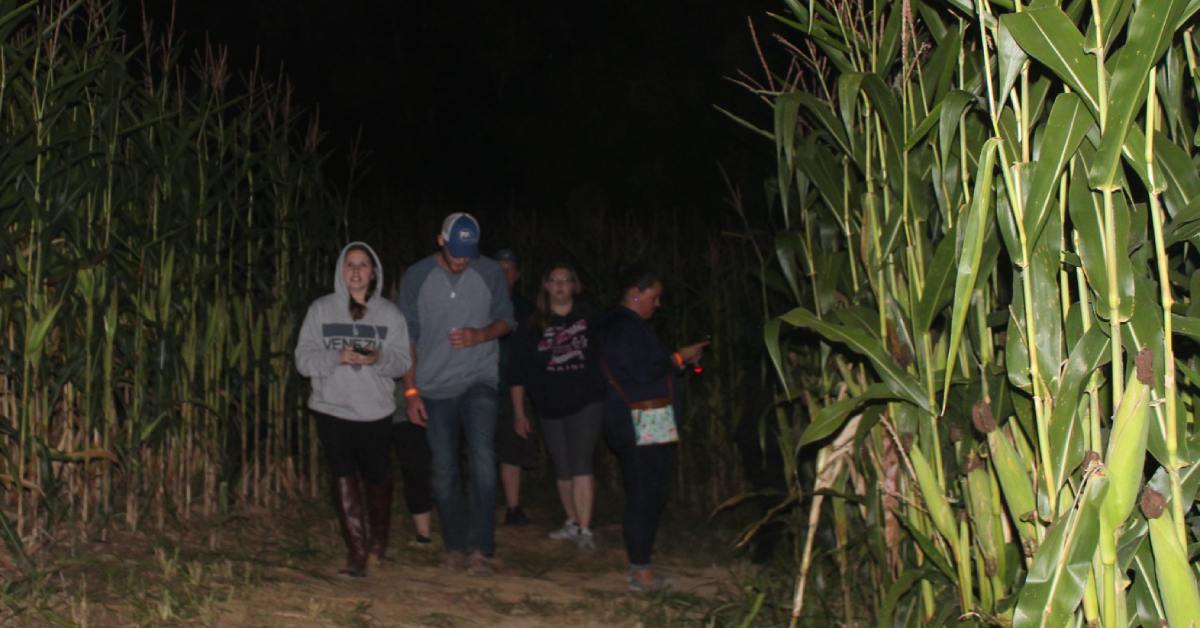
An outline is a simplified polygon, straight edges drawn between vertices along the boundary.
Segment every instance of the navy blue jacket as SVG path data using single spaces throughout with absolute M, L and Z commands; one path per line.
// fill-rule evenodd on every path
M 628 425 L 628 435 L 622 427 L 620 436 L 632 438 L 632 425 L 627 401 L 631 402 L 668 397 L 668 391 L 672 391 L 677 423 L 682 417 L 680 388 L 682 383 L 677 377 L 681 372 L 674 363 L 671 351 L 664 347 L 648 322 L 626 307 L 619 306 L 607 314 L 602 328 L 604 337 L 603 362 L 625 395 L 624 401 L 610 383 L 606 400 L 606 417 L 618 425 Z

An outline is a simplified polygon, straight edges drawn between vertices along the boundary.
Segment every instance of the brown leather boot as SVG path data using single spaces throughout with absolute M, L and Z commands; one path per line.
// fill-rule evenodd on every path
M 373 483 L 366 483 L 368 521 L 368 554 L 382 561 L 385 557 L 389 539 L 390 522 L 393 490 L 393 483 L 390 479 L 383 482 Z
M 334 478 L 334 501 L 344 541 L 347 548 L 347 557 L 346 566 L 338 572 L 353 577 L 365 577 L 367 568 L 366 551 L 366 528 L 364 520 L 360 484 L 357 477 L 350 476 Z

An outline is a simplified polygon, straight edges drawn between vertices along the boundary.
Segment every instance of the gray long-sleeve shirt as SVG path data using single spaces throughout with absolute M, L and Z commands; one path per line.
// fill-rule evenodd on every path
M 474 259 L 462 273 L 454 274 L 437 265 L 436 254 L 414 263 L 403 276 L 398 306 L 407 320 L 409 335 L 416 349 L 415 383 L 425 398 L 442 399 L 458 396 L 476 383 L 498 386 L 498 341 L 490 340 L 468 348 L 452 349 L 449 339 L 450 330 L 458 328 L 482 328 L 501 320 L 514 329 L 513 311 L 502 269 L 494 260 L 484 257 Z

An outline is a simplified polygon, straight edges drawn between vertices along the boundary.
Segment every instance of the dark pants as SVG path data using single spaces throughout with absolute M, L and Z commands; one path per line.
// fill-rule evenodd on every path
M 633 434 L 632 421 L 627 408 L 610 408 L 606 415 L 605 428 L 607 440 L 621 463 L 626 500 L 623 522 L 623 532 L 629 563 L 636 568 L 651 565 L 655 540 L 662 514 L 665 508 L 675 451 L 675 444 L 637 446 Z
M 405 500 L 408 511 L 412 516 L 431 512 L 433 505 L 431 490 L 431 454 L 427 440 L 425 429 L 408 421 L 393 424 L 392 434 L 402 475 Z
M 368 483 L 385 482 L 389 477 L 389 433 L 391 429 L 391 417 L 372 421 L 353 421 L 335 417 L 314 411 L 319 439 L 324 450 L 327 463 L 334 478 L 345 477 L 360 477 Z

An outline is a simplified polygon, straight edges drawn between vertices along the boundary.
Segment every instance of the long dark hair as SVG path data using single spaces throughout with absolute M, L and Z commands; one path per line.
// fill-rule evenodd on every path
M 348 247 L 343 255 L 342 262 L 343 265 L 350 252 L 355 251 L 359 251 L 363 252 L 369 261 L 372 271 L 372 275 L 367 288 L 367 293 L 366 300 L 369 300 L 376 290 L 377 284 L 377 277 L 375 259 L 371 251 L 364 245 L 356 244 Z M 363 303 L 357 302 L 351 294 L 349 297 L 349 310 L 352 320 L 361 320 L 365 315 L 368 307 Z
M 564 262 L 550 264 L 543 274 L 537 295 L 535 299 L 535 309 L 531 316 L 531 322 L 536 329 L 544 331 L 552 314 L 549 302 L 549 295 L 545 285 L 550 279 L 551 274 L 556 270 L 565 270 L 570 274 L 574 284 L 573 298 L 581 292 L 583 287 L 577 272 L 573 266 Z

